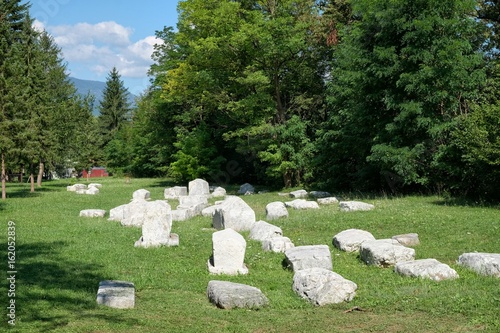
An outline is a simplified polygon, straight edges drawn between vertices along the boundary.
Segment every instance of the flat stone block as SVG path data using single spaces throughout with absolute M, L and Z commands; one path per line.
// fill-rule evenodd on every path
M 421 260 L 416 260 L 404 262 L 399 262 L 395 264 L 394 271 L 404 276 L 425 278 L 430 279 L 434 281 L 438 281 L 451 279 L 455 279 L 459 277 L 456 271 L 447 265 L 442 263 L 435 259 L 419 259 Z
M 472 253 L 465 253 L 460 256 L 458 260 L 458 264 L 473 270 L 479 274 L 487 276 L 491 276 L 500 278 L 500 253 L 479 253 L 476 252 Z
M 360 257 L 366 264 L 381 267 L 387 267 L 392 266 L 401 261 L 410 261 L 415 259 L 415 250 L 411 248 L 401 245 L 398 241 L 391 239 L 380 239 L 382 240 L 367 241 L 363 242 L 360 247 Z
M 268 304 L 268 298 L 257 288 L 243 284 L 224 281 L 213 280 L 208 282 L 207 295 L 211 303 L 222 309 L 243 308 L 249 308 L 251 309 L 260 308 Z
M 331 254 L 328 245 L 312 245 L 310 246 L 299 246 L 288 249 L 285 253 L 286 259 L 293 271 L 296 272 L 303 269 L 311 268 L 315 268 L 317 267 L 326 269 L 332 271 L 332 263 Z
M 134 308 L 135 304 L 135 287 L 133 283 L 124 281 L 108 280 L 100 281 L 97 296 L 97 304 L 102 305 L 108 306 L 114 308 L 123 309 Z
M 81 210 L 79 216 L 82 217 L 89 217 L 93 218 L 98 217 L 104 217 L 106 213 L 106 211 L 105 210 L 97 209 L 87 209 L 85 210 Z

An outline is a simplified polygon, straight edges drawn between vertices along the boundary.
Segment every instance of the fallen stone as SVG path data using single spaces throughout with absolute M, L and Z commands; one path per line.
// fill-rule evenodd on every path
M 317 200 L 318 204 L 326 205 L 330 205 L 339 203 L 339 200 L 335 197 L 326 197 L 324 198 L 318 198 Z
M 350 301 L 356 296 L 357 285 L 353 282 L 330 270 L 319 268 L 307 268 L 294 273 L 292 289 L 300 296 L 315 305 L 320 306 L 331 304 L 336 304 Z
M 225 189 L 221 187 L 217 187 L 212 193 L 212 197 L 217 198 L 221 197 L 225 197 L 227 193 Z
M 241 194 L 246 195 L 255 193 L 255 189 L 251 184 L 247 183 L 246 183 L 242 185 L 241 185 L 239 190 L 238 193 L 239 194 Z
M 309 193 L 309 197 L 310 196 L 317 199 L 320 198 L 326 198 L 331 196 L 332 195 L 328 192 L 322 191 L 312 191 Z
M 303 269 L 312 268 L 323 268 L 332 271 L 332 263 L 331 254 L 328 245 L 311 245 L 309 246 L 299 246 L 291 248 L 285 251 L 285 256 L 289 267 L 295 272 Z
M 420 244 L 418 234 L 414 233 L 408 233 L 410 234 L 405 234 L 393 236 L 392 239 L 394 239 L 398 241 L 401 244 L 405 246 L 415 246 Z
M 360 247 L 360 258 L 368 265 L 372 265 L 380 267 L 387 267 L 392 266 L 399 262 L 410 261 L 415 259 L 415 250 L 411 248 L 401 245 L 398 241 L 391 239 L 380 239 L 382 240 L 364 241 Z
M 87 186 L 83 184 L 73 184 L 75 185 L 67 186 L 67 191 L 74 192 L 78 191 L 79 190 L 86 190 L 87 188 Z
M 277 253 L 283 253 L 290 249 L 294 247 L 294 245 L 291 240 L 287 237 L 281 236 L 275 236 L 277 237 L 268 238 L 263 241 L 262 242 L 262 249 L 265 251 L 271 251 Z
M 90 187 L 86 190 L 85 190 L 84 194 L 90 195 L 94 195 L 99 194 L 100 191 L 99 188 L 95 187 Z
M 231 228 L 236 231 L 249 231 L 255 222 L 255 213 L 251 207 L 242 199 L 236 196 L 228 196 L 223 202 L 218 205 L 212 218 L 212 224 L 215 229 L 220 230 L 228 228 Z
M 366 241 L 372 241 L 376 239 L 370 232 L 358 229 L 349 229 L 341 232 L 337 234 L 333 237 L 333 245 L 339 249 L 343 251 L 350 252 L 355 252 L 359 251 L 361 244 Z
M 283 235 L 281 228 L 263 221 L 259 221 L 254 223 L 250 230 L 249 238 L 254 240 L 263 241 L 269 238 L 270 238 Z
M 345 212 L 352 211 L 368 211 L 374 209 L 374 205 L 358 201 L 340 201 L 339 204 L 340 210 Z
M 476 252 L 472 253 L 465 253 L 459 256 L 457 263 L 472 270 L 481 275 L 497 277 L 500 277 L 500 253 L 481 253 Z
M 285 202 L 286 207 L 288 207 L 299 210 L 304 209 L 319 209 L 319 204 L 315 201 L 308 201 L 304 199 L 297 199 L 289 202 Z
M 243 284 L 225 281 L 219 281 L 213 280 L 208 282 L 207 295 L 210 302 L 218 307 L 223 309 L 242 308 L 256 309 L 268 305 L 268 298 L 257 288 Z
M 395 264 L 394 271 L 404 276 L 425 278 L 430 279 L 434 281 L 438 281 L 451 279 L 455 279 L 459 277 L 456 271 L 449 266 L 440 262 L 435 259 L 422 259 L 418 260 L 414 260 L 405 262 L 399 262 Z
M 188 191 L 187 187 L 183 186 L 173 186 L 175 187 L 166 188 L 164 191 L 164 198 L 168 200 L 177 200 L 179 197 L 188 195 Z
M 266 219 L 271 220 L 279 219 L 280 218 L 284 217 L 288 217 L 288 211 L 284 203 L 282 202 L 278 201 L 276 202 L 272 202 L 266 205 Z
M 85 210 L 81 210 L 79 216 L 82 217 L 89 217 L 93 218 L 98 217 L 104 217 L 106 213 L 106 211 L 105 210 L 97 209 L 87 209 Z
M 124 281 L 106 280 L 107 281 L 100 281 L 97 296 L 97 304 L 106 306 L 114 308 L 123 309 L 134 308 L 135 304 L 135 287 L 133 283 Z
M 133 197 L 132 195 L 133 200 L 146 200 L 150 199 L 150 191 L 144 189 L 140 189 L 133 192 Z
M 298 190 L 290 192 L 290 197 L 293 198 L 304 198 L 308 197 L 308 193 L 307 191 L 302 189 L 303 190 Z
M 100 189 L 102 188 L 102 184 L 96 183 L 92 183 L 88 185 L 89 189 L 91 187 L 95 187 Z

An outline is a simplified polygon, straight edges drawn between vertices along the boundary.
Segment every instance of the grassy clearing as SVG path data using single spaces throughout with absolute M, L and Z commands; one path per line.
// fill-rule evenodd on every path
M 130 201 L 132 191 L 142 188 L 150 189 L 153 199 L 162 199 L 167 181 L 152 179 L 133 179 L 129 185 L 122 179 L 100 179 L 103 188 L 98 196 L 84 196 L 66 192 L 67 181 L 51 181 L 35 194 L 29 194 L 26 185 L 9 184 L 7 201 L 0 204 L 0 214 L 4 229 L 0 234 L 3 254 L 7 247 L 7 222 L 11 220 L 16 222 L 16 306 L 16 327 L 9 327 L 6 320 L 7 286 L 4 278 L 1 287 L 2 329 L 8 327 L 11 332 L 174 332 L 331 332 L 500 332 L 500 280 L 481 276 L 457 266 L 454 261 L 464 252 L 500 252 L 500 212 L 497 207 L 450 205 L 438 197 L 424 197 L 372 198 L 353 196 L 348 199 L 361 199 L 376 205 L 376 211 L 341 213 L 335 205 L 312 211 L 291 211 L 288 219 L 274 221 L 296 245 L 329 244 L 335 271 L 358 284 L 358 294 L 351 303 L 321 307 L 311 306 L 293 293 L 291 289 L 293 273 L 282 268 L 283 254 L 263 253 L 258 242 L 247 241 L 246 263 L 250 272 L 247 276 L 210 276 L 205 265 L 211 253 L 211 222 L 209 218 L 198 217 L 186 222 L 175 222 L 172 230 L 180 236 L 180 247 L 152 249 L 135 249 L 132 244 L 140 237 L 141 229 L 121 227 L 119 223 L 100 219 L 79 218 L 79 210 L 92 208 L 109 209 Z M 400 277 L 391 270 L 368 267 L 354 254 L 340 252 L 332 246 L 332 236 L 347 228 L 359 228 L 372 232 L 376 238 L 386 238 L 396 234 L 417 232 L 422 243 L 416 248 L 417 258 L 435 258 L 453 267 L 460 274 L 460 280 L 437 282 Z M 221 279 L 253 285 L 261 289 L 270 300 L 270 306 L 260 310 L 220 310 L 210 304 L 205 295 L 208 280 Z M 97 306 L 95 300 L 99 281 L 106 279 L 129 280 L 136 284 L 136 309 L 120 310 Z M 258 219 L 265 219 L 265 205 L 273 201 L 286 200 L 275 192 L 243 197 L 255 209 Z M 2 271 L 7 272 L 7 257 L 4 253 Z M 364 311 L 347 311 L 357 306 Z

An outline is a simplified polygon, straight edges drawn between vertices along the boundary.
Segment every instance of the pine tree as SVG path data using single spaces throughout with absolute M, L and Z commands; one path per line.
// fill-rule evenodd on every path
M 19 35 L 22 29 L 29 8 L 29 4 L 23 4 L 18 0 L 2 0 L 0 3 L 0 145 L 2 196 L 2 200 L 6 200 L 6 167 L 7 159 L 12 156 L 12 150 L 15 144 L 13 139 L 15 135 L 14 116 L 16 105 L 19 100 L 16 97 L 18 92 L 17 77 L 15 72 L 18 68 L 18 60 L 16 50 L 20 39 Z
M 128 120 L 130 111 L 130 104 L 128 100 L 129 91 L 125 87 L 120 75 L 115 66 L 110 72 L 107 79 L 103 97 L 99 107 L 100 114 L 98 118 L 102 137 L 102 147 L 106 146 L 112 139 L 123 123 Z

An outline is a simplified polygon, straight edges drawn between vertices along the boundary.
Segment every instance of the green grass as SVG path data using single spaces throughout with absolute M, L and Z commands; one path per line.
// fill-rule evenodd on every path
M 133 179 L 129 185 L 122 179 L 98 179 L 104 185 L 98 196 L 76 195 L 65 190 L 70 181 L 47 182 L 33 195 L 26 184 L 8 184 L 8 201 L 0 203 L 2 258 L 2 270 L 7 273 L 7 221 L 16 222 L 16 327 L 7 325 L 6 309 L 8 303 L 6 278 L 1 285 L 2 330 L 16 332 L 293 332 L 500 332 L 500 282 L 499 278 L 483 277 L 456 265 L 457 256 L 465 252 L 500 252 L 500 212 L 498 207 L 451 205 L 438 197 L 418 196 L 387 198 L 360 197 L 352 195 L 344 198 L 365 200 L 376 205 L 375 211 L 343 213 L 335 206 L 323 206 L 320 210 L 290 211 L 289 218 L 270 222 L 282 228 L 285 235 L 297 245 L 326 244 L 330 246 L 334 271 L 358 284 L 357 295 L 351 303 L 314 307 L 294 294 L 291 289 L 293 274 L 281 266 L 285 255 L 263 252 L 258 242 L 247 240 L 246 262 L 250 273 L 244 276 L 209 276 L 206 264 L 211 254 L 211 218 L 199 217 L 183 222 L 174 222 L 173 231 L 180 236 L 180 247 L 149 249 L 134 248 L 134 242 L 140 237 L 141 229 L 124 227 L 105 218 L 90 219 L 78 217 L 80 210 L 92 208 L 109 209 L 130 201 L 132 192 L 140 188 L 151 190 L 152 199 L 162 199 L 168 181 L 155 179 Z M 458 280 L 437 282 L 401 277 L 389 269 L 367 267 L 355 254 L 343 253 L 332 246 L 332 236 L 348 228 L 359 228 L 369 231 L 377 238 L 387 238 L 397 234 L 417 232 L 422 244 L 416 247 L 417 258 L 435 258 L 453 267 L 461 275 Z M 210 304 L 206 296 L 207 283 L 214 278 L 248 284 L 260 288 L 270 300 L 270 305 L 259 310 L 221 310 Z M 99 281 L 107 279 L 128 280 L 136 285 L 136 308 L 127 310 L 118 310 L 96 305 L 96 295 Z M 263 194 L 242 197 L 254 208 L 258 219 L 265 219 L 265 204 L 286 199 L 273 192 Z M 358 306 L 363 311 L 346 311 Z

